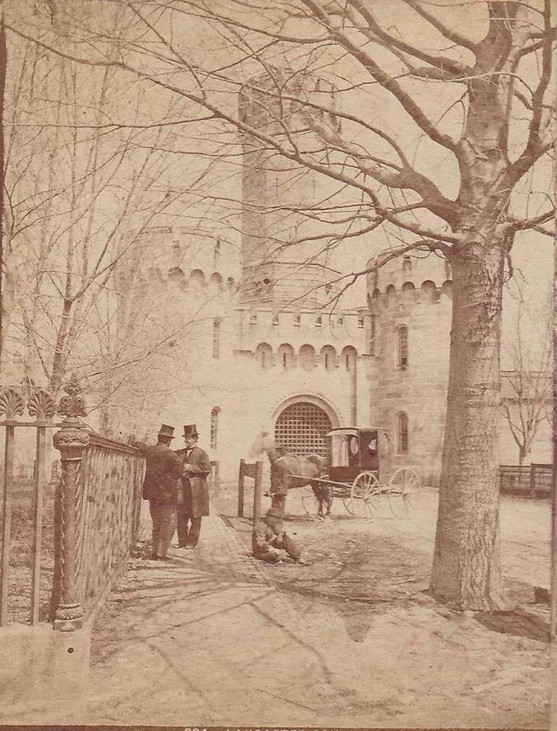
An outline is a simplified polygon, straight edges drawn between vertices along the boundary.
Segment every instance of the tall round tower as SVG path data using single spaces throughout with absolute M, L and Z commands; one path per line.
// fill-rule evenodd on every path
M 243 210 L 241 252 L 243 279 L 241 298 L 243 304 L 255 303 L 272 306 L 278 309 L 292 302 L 307 308 L 318 306 L 327 299 L 323 287 L 336 273 L 327 267 L 322 241 L 307 240 L 315 232 L 316 222 L 313 214 L 320 201 L 326 198 L 326 181 L 317 173 L 279 154 L 274 145 L 278 143 L 283 147 L 303 152 L 315 147 L 316 141 L 309 114 L 322 123 L 335 124 L 334 116 L 308 110 L 299 99 L 310 97 L 313 102 L 321 100 L 331 108 L 334 95 L 333 87 L 322 80 L 295 74 L 291 71 L 275 69 L 270 73 L 250 81 L 240 91 L 239 114 L 242 121 L 259 132 L 265 139 L 258 140 L 248 134 L 242 137 L 243 168 L 242 175 Z
M 371 384 L 371 422 L 388 430 L 390 439 L 386 469 L 389 473 L 402 466 L 414 467 L 424 484 L 437 485 L 439 481 L 446 410 L 452 301 L 452 282 L 448 262 L 436 255 L 415 253 L 395 259 L 368 276 L 368 300 L 371 312 L 371 324 L 374 354 L 377 361 L 376 382 Z

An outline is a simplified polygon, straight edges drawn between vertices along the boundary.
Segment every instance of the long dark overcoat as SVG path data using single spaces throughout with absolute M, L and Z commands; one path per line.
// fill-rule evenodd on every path
M 188 475 L 182 476 L 178 494 L 178 504 L 186 501 L 186 492 L 191 486 L 192 502 L 192 517 L 199 517 L 209 515 L 209 491 L 207 482 L 207 478 L 211 470 L 211 466 L 209 458 L 205 451 L 196 445 L 189 450 L 183 449 L 176 451 L 183 465 L 188 464 L 191 468 Z
M 145 449 L 146 469 L 143 485 L 143 498 L 161 505 L 175 505 L 178 498 L 178 491 L 179 479 L 182 473 L 182 462 L 172 449 L 160 442 Z

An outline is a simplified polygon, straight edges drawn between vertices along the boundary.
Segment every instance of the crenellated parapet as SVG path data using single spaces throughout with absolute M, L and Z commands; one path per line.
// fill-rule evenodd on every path
M 430 304 L 438 302 L 444 297 L 451 299 L 452 280 L 451 269 L 448 261 L 433 252 L 406 252 L 382 264 L 381 260 L 387 255 L 377 255 L 368 261 L 368 268 L 381 265 L 378 269 L 369 273 L 367 279 L 368 303 L 387 307 L 392 305 L 417 304 L 425 303 Z
M 370 324 L 371 316 L 367 309 L 335 312 L 327 312 L 311 310 L 285 310 L 275 311 L 265 308 L 239 308 L 239 333 L 242 349 L 255 353 L 256 348 L 262 344 L 268 344 L 275 354 L 279 347 L 288 345 L 297 353 L 305 344 L 319 353 L 327 346 L 331 346 L 339 354 L 346 346 L 352 346 L 360 353 L 369 353 Z
M 336 347 L 329 343 L 317 348 L 307 342 L 296 348 L 290 343 L 285 342 L 275 347 L 266 341 L 257 345 L 251 354 L 252 358 L 263 370 L 276 369 L 288 371 L 297 368 L 309 372 L 319 368 L 325 371 L 332 372 L 340 369 L 353 374 L 359 354 L 355 347 L 348 345 Z
M 237 245 L 215 232 L 205 232 L 181 226 L 160 226 L 147 228 L 136 237 L 133 249 L 135 262 L 146 263 L 141 268 L 150 281 L 170 282 L 186 287 L 190 285 L 226 287 L 237 282 L 239 277 L 239 266 Z
M 431 278 L 417 283 L 409 280 L 402 281 L 398 287 L 391 283 L 387 285 L 383 291 L 377 287 L 367 293 L 368 305 L 373 314 L 379 314 L 384 310 L 390 308 L 399 309 L 413 306 L 452 302 L 452 280 L 448 279 L 437 285 Z

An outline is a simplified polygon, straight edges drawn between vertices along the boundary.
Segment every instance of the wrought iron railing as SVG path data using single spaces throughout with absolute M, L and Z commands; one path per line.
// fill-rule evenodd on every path
M 52 396 L 42 389 L 0 388 L 0 427 L 4 428 L 5 443 L 0 518 L 1 538 L 0 627 L 10 621 L 10 604 L 18 601 L 22 592 L 30 596 L 30 623 L 39 624 L 45 580 L 44 554 L 41 549 L 45 524 L 54 533 L 52 580 L 49 618 L 56 629 L 71 630 L 81 626 L 109 589 L 136 539 L 139 520 L 144 459 L 139 449 L 95 434 L 81 418 L 85 415 L 85 403 L 75 377 L 64 389 L 67 393 L 59 400 L 58 413 L 66 417 L 62 423 L 54 423 L 56 409 Z M 32 526 L 30 586 L 21 584 L 28 574 L 28 567 L 15 566 L 14 553 L 15 537 L 12 528 L 13 500 L 19 496 L 14 471 L 15 430 L 20 427 L 32 427 L 35 432 L 34 498 L 29 505 Z M 48 500 L 47 428 L 60 428 L 54 434 L 53 443 L 60 453 L 59 476 L 52 505 Z M 25 407 L 34 420 L 24 421 Z M 46 505 L 48 509 L 46 522 L 42 517 Z M 19 583 L 10 580 L 16 572 Z M 19 613 L 15 621 L 23 621 Z
M 55 629 L 70 630 L 80 627 L 109 589 L 136 539 L 139 521 L 144 458 L 137 448 L 94 434 L 79 418 L 86 414 L 80 386 L 74 381 L 64 388 L 68 394 L 60 400 L 59 412 L 66 416 L 61 429 L 54 436 L 54 445 L 61 453 L 61 480 L 56 502 L 55 575 L 51 606 L 51 616 Z
M 14 503 L 15 496 L 21 500 L 21 494 L 13 495 L 15 485 L 30 498 L 30 533 L 27 537 L 30 547 L 31 565 L 23 567 L 30 570 L 30 581 L 26 581 L 25 593 L 29 595 L 29 622 L 34 625 L 39 623 L 42 545 L 43 533 L 43 514 L 45 501 L 47 446 L 47 430 L 57 426 L 53 421 L 56 411 L 54 400 L 49 393 L 24 382 L 20 387 L 8 386 L 0 387 L 0 425 L 3 431 L 4 451 L 1 485 L 0 527 L 1 535 L 0 558 L 0 627 L 9 622 L 9 595 L 15 581 L 12 560 L 13 538 L 12 513 L 20 505 Z M 34 430 L 35 456 L 32 485 L 26 483 L 24 491 L 14 472 L 14 452 L 22 427 L 24 431 Z

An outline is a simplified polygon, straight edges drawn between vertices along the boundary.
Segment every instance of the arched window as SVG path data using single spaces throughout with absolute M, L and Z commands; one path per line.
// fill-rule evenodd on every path
M 217 406 L 211 410 L 210 419 L 210 449 L 217 449 L 218 437 L 218 419 L 219 413 L 221 409 Z
M 404 454 L 408 452 L 408 417 L 406 413 L 402 412 L 398 413 L 397 436 L 397 450 L 399 454 Z
M 183 270 L 179 267 L 171 267 L 168 272 L 168 278 L 170 282 L 180 285 L 184 283 L 185 279 L 185 275 Z
M 270 368 L 272 365 L 272 353 L 273 355 L 272 347 L 267 343 L 259 343 L 256 349 L 255 353 L 257 361 L 262 368 Z
M 283 344 L 278 347 L 279 361 L 280 365 L 286 370 L 290 369 L 294 367 L 294 350 L 291 345 L 287 344 Z
M 210 277 L 209 282 L 209 284 L 214 288 L 212 289 L 216 289 L 220 291 L 222 288 L 222 282 L 223 284 L 222 276 L 217 272 L 213 272 Z
M 397 349 L 397 368 L 404 370 L 408 367 L 408 331 L 407 327 L 403 325 L 398 328 Z
M 334 347 L 330 345 L 325 345 L 321 350 L 321 362 L 325 369 L 329 371 L 335 369 L 337 364 L 337 356 L 336 351 Z
M 194 288 L 202 288 L 205 284 L 205 276 L 203 271 L 199 269 L 196 269 L 191 272 L 190 277 L 190 282 Z
M 299 362 L 302 368 L 307 371 L 311 371 L 315 366 L 315 351 L 313 347 L 309 344 L 305 344 L 300 348 L 299 355 Z
M 357 352 L 355 348 L 351 346 L 347 346 L 342 350 L 341 357 L 341 361 L 342 365 L 346 371 L 354 372 L 355 370 L 357 358 Z
M 220 355 L 220 330 L 221 320 L 217 318 L 218 319 L 213 320 L 212 346 L 212 357 L 215 359 L 219 359 Z

